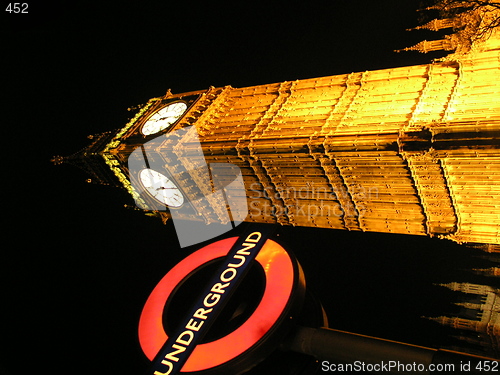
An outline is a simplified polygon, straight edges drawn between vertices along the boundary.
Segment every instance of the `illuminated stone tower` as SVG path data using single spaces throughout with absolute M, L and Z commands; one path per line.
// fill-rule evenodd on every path
M 461 315 L 455 316 L 441 316 L 427 319 L 429 319 L 443 325 L 451 327 L 460 331 L 461 335 L 456 338 L 482 349 L 486 354 L 498 356 L 500 353 L 500 301 L 499 290 L 489 286 L 474 284 L 453 282 L 439 285 L 449 288 L 450 290 L 463 293 L 467 295 L 467 302 L 460 302 L 455 304 L 462 307 Z
M 122 187 L 165 222 L 170 216 L 169 212 L 152 204 L 156 197 L 135 191 L 130 181 L 140 178 L 129 171 L 127 162 L 130 154 L 158 136 L 191 126 L 195 127 L 207 163 L 230 163 L 239 167 L 242 173 L 246 194 L 231 198 L 246 200 L 249 210 L 245 221 L 351 230 L 438 236 L 458 242 L 500 244 L 500 39 L 498 31 L 466 53 L 456 53 L 430 64 L 362 72 L 240 88 L 224 87 L 179 94 L 168 92 L 165 96 L 149 100 L 126 126 L 109 139 L 106 145 L 96 151 L 94 141 L 92 155 L 103 159 Z M 186 205 L 192 205 L 183 219 L 210 222 L 224 220 L 219 213 L 226 204 L 221 200 L 193 206 L 192 199 L 184 199 Z M 181 196 L 188 198 L 211 182 L 196 177 L 194 171 L 173 180 Z M 159 155 L 175 146 L 170 139 L 154 146 Z M 150 124 L 169 117 L 175 120 L 169 126 L 154 128 Z M 423 45 L 436 49 L 452 47 L 440 41 Z M 178 114 L 168 114 L 174 103 L 183 103 Z M 71 160 L 89 154 L 89 150 L 83 150 Z M 442 23 L 435 27 L 448 27 Z

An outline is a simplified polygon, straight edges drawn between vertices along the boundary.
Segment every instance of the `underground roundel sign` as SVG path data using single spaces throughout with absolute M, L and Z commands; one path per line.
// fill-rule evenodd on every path
M 304 290 L 304 279 L 297 261 L 279 244 L 258 231 L 248 232 L 241 236 L 221 240 L 208 245 L 188 256 L 167 273 L 156 286 L 145 303 L 139 322 L 139 339 L 142 350 L 153 363 L 151 375 L 183 373 L 211 374 L 228 373 L 236 374 L 247 370 L 267 357 L 275 348 L 290 326 L 292 319 L 301 307 Z M 215 320 L 221 327 L 221 322 L 216 320 L 216 311 L 223 309 L 227 304 L 227 297 L 231 298 L 230 288 L 237 282 L 241 284 L 240 276 L 245 277 L 251 264 L 258 264 L 263 281 L 258 283 L 261 291 L 252 309 L 238 325 L 228 332 L 226 328 L 222 335 L 212 334 L 208 338 L 207 331 Z M 183 286 L 209 265 L 217 261 L 221 265 L 208 281 L 204 280 L 195 293 L 180 296 Z M 175 327 L 165 327 L 165 318 L 178 302 L 190 300 L 191 309 Z M 252 254 L 253 248 L 258 249 Z

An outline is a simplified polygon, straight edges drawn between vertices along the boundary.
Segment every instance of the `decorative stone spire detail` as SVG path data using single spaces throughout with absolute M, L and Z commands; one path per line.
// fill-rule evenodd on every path
M 85 172 L 89 177 L 86 182 L 107 185 L 120 186 L 103 162 L 101 154 L 113 136 L 114 132 L 110 131 L 94 135 L 89 135 L 88 139 L 93 140 L 90 144 L 74 154 L 65 157 L 58 155 L 53 157 L 51 161 L 54 165 L 69 164 L 77 167 Z

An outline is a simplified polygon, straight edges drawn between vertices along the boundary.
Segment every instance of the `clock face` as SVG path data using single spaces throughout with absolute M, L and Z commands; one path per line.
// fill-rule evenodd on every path
M 158 201 L 170 207 L 176 208 L 181 206 L 184 202 L 184 198 L 181 192 L 173 182 L 166 176 L 152 169 L 143 169 L 139 174 L 139 178 L 141 183 L 148 193 Z
M 167 128 L 178 120 L 187 109 L 187 104 L 183 102 L 176 102 L 168 105 L 164 107 L 152 115 L 146 122 L 142 127 L 141 132 L 145 135 L 150 135 L 155 134 Z

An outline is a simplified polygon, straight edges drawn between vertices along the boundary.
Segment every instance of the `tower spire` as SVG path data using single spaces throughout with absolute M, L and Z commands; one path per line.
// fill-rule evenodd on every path
M 452 29 L 452 33 L 443 39 L 433 40 L 429 41 L 425 40 L 413 46 L 397 50 L 394 52 L 411 51 L 417 51 L 422 53 L 426 53 L 434 51 L 455 51 L 455 56 L 459 56 L 468 52 L 476 46 L 485 42 L 494 31 L 500 27 L 500 4 L 497 0 L 473 1 L 449 0 L 439 0 L 437 4 L 426 8 L 423 10 L 437 10 L 440 14 L 440 18 L 434 19 L 422 25 L 407 30 L 409 31 L 425 29 L 435 31 L 446 29 Z
M 92 183 L 106 185 L 120 186 L 109 169 L 103 162 L 102 153 L 107 143 L 112 139 L 114 132 L 109 131 L 98 134 L 87 136 L 91 141 L 91 143 L 74 154 L 67 156 L 56 155 L 50 161 L 55 165 L 69 164 L 77 167 L 86 173 L 88 176 L 87 182 Z

